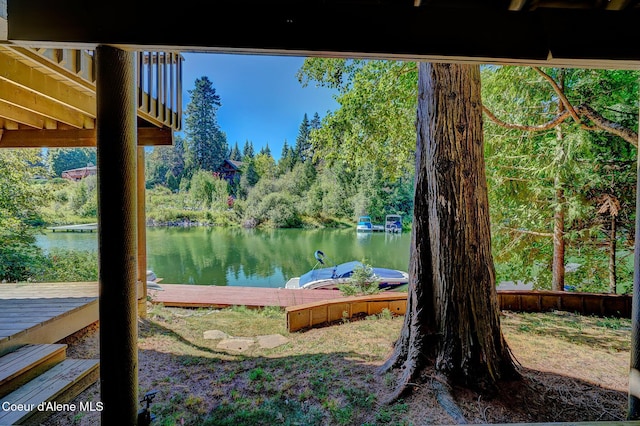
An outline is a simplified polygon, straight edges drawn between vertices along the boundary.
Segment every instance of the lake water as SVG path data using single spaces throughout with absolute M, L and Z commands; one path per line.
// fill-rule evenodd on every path
M 314 252 L 319 249 L 325 253 L 325 264 L 334 264 L 355 260 L 364 261 L 372 266 L 398 269 L 407 271 L 409 261 L 410 233 L 388 234 L 383 232 L 369 233 L 358 233 L 353 229 L 322 229 L 316 230 L 282 229 L 266 230 L 205 227 L 171 228 L 147 228 L 147 250 L 148 268 L 162 278 L 162 283 L 267 287 L 282 287 L 289 278 L 299 276 L 315 266 Z M 56 232 L 38 236 L 38 245 L 45 250 L 53 248 L 64 248 L 76 250 L 97 250 L 97 233 L 78 233 Z

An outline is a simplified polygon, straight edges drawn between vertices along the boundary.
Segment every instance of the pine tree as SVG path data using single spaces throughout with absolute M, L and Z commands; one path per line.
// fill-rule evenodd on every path
M 187 163 L 191 173 L 195 170 L 201 169 L 211 171 L 216 171 L 227 157 L 228 153 L 228 146 L 225 133 L 220 128 L 217 121 L 217 112 L 221 104 L 220 98 L 208 77 L 205 76 L 195 80 L 195 89 L 188 91 L 192 98 L 185 111 L 185 131 L 187 146 Z
M 237 141 L 236 142 L 233 148 L 230 153 L 229 158 L 230 160 L 235 161 L 242 161 L 242 154 L 240 151 Z
M 310 139 L 311 126 L 306 113 L 305 112 L 302 123 L 300 124 L 299 131 L 298 135 L 296 139 L 295 150 L 297 159 L 302 162 L 306 162 L 310 157 L 311 150 Z
M 278 165 L 279 173 L 284 174 L 292 170 L 295 163 L 293 149 L 289 146 L 287 141 L 285 139 L 283 146 L 280 158 Z
M 260 155 L 271 156 L 272 156 L 271 151 L 267 143 L 265 147 L 261 148 L 260 152 L 259 153 Z
M 243 149 L 242 156 L 245 160 L 254 158 L 254 150 L 253 145 L 251 141 L 246 140 Z

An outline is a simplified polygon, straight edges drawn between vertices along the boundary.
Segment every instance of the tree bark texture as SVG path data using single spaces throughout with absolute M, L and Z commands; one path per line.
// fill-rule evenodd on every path
M 418 102 L 415 200 L 411 246 L 409 295 L 404 325 L 392 355 L 381 368 L 381 372 L 400 367 L 401 372 L 394 397 L 399 397 L 419 375 L 424 366 L 433 365 L 437 374 L 448 384 L 457 384 L 481 390 L 494 389 L 499 380 L 518 376 L 513 359 L 501 331 L 491 244 L 487 187 L 485 172 L 480 77 L 479 67 L 474 65 L 420 63 L 419 68 L 419 98 Z

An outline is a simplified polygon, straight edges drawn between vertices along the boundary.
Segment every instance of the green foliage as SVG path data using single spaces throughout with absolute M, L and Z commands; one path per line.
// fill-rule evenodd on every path
M 166 186 L 175 192 L 178 189 L 180 181 L 184 175 L 185 171 L 185 143 L 181 136 L 176 136 L 172 146 L 160 146 L 154 147 L 146 156 L 145 177 L 147 189 L 158 185 Z
M 271 180 L 275 178 L 277 174 L 276 163 L 274 159 L 269 152 L 262 152 L 255 156 L 252 162 L 254 167 L 257 174 L 258 179 L 267 179 Z
M 42 260 L 42 252 L 34 245 L 35 239 L 33 226 L 41 222 L 38 212 L 39 207 L 47 203 L 47 195 L 43 185 L 34 184 L 34 177 L 42 174 L 40 168 L 31 165 L 38 162 L 38 153 L 32 150 L 0 150 L 0 280 L 14 281 L 27 279 L 38 273 L 41 268 Z
M 522 280 L 534 283 L 537 288 L 550 288 L 553 247 L 554 212 L 563 211 L 565 216 L 566 261 L 584 265 L 574 273 L 567 273 L 565 284 L 586 291 L 608 291 L 607 252 L 600 247 L 611 238 L 609 230 L 610 216 L 597 213 L 604 196 L 612 196 L 620 201 L 618 244 L 624 244 L 633 233 L 633 225 L 636 149 L 619 137 L 603 132 L 586 131 L 570 120 L 544 131 L 530 132 L 503 127 L 487 119 L 485 129 L 487 175 L 491 210 L 493 247 L 498 280 Z M 558 113 L 558 97 L 549 82 L 531 68 L 486 66 L 483 70 L 483 103 L 504 123 L 535 126 L 550 122 Z M 573 105 L 589 105 L 607 118 L 633 129 L 637 128 L 638 73 L 626 71 L 543 69 L 550 76 L 564 83 L 564 93 Z M 620 284 L 626 286 L 628 274 L 621 268 Z
M 226 188 L 223 190 L 224 194 L 218 194 L 217 191 L 221 190 L 220 186 L 215 183 L 221 179 L 215 178 L 212 173 L 204 170 L 197 170 L 193 175 L 191 179 L 189 191 L 189 199 L 192 207 L 197 208 L 210 209 L 214 202 L 214 198 L 217 202 L 223 196 L 225 202 L 228 195 Z
M 228 156 L 228 146 L 225 133 L 220 128 L 217 121 L 217 111 L 221 104 L 220 98 L 208 77 L 204 76 L 195 80 L 195 89 L 189 91 L 191 99 L 185 111 L 185 117 L 186 167 L 190 175 L 197 170 L 216 171 Z
M 339 286 L 341 293 L 346 296 L 376 294 L 380 292 L 379 285 L 379 281 L 377 281 L 371 265 L 367 264 L 363 260 L 362 264 L 353 269 L 354 271 L 347 284 L 343 284 Z
M 97 180 L 96 176 L 90 176 L 81 180 L 74 185 L 71 196 L 71 206 L 75 213 L 83 217 L 90 217 L 95 218 L 97 215 Z
M 305 162 L 313 158 L 313 149 L 312 145 L 310 141 L 311 128 L 311 124 L 306 113 L 303 115 L 303 120 L 299 127 L 299 130 L 294 149 L 293 148 L 294 157 L 295 161 Z
M 386 179 L 392 180 L 413 169 L 416 136 L 415 123 L 415 114 L 417 103 L 417 67 L 412 62 L 326 59 L 322 58 L 307 58 L 298 73 L 298 78 L 304 85 L 314 83 L 338 89 L 340 94 L 336 98 L 340 105 L 339 109 L 328 114 L 322 121 L 322 126 L 311 132 L 310 137 L 315 156 L 330 164 L 344 162 L 355 169 L 367 164 L 374 164 Z
M 94 281 L 98 281 L 98 261 L 97 252 L 91 251 L 79 251 L 59 249 L 54 249 L 47 254 L 45 263 L 42 272 L 34 278 L 41 282 L 71 282 Z
M 298 227 L 301 223 L 300 218 L 295 203 L 295 199 L 291 196 L 282 192 L 269 192 L 262 197 L 257 204 L 247 206 L 246 216 L 257 219 L 260 223 L 265 222 L 267 226 L 277 228 L 283 228 Z

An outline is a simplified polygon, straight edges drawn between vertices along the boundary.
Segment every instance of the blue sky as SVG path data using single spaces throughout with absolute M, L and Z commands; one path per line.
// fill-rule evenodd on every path
M 194 88 L 196 79 L 206 76 L 210 79 L 222 103 L 217 116 L 220 127 L 226 134 L 231 149 L 237 141 L 241 150 L 246 140 L 252 141 L 256 153 L 267 144 L 275 158 L 279 158 L 285 139 L 290 146 L 294 144 L 305 112 L 310 120 L 316 112 L 322 117 L 330 110 L 334 110 L 339 106 L 333 98 L 334 92 L 326 88 L 310 87 L 303 88 L 296 78 L 296 73 L 304 61 L 304 57 L 225 54 L 199 53 L 184 53 L 183 76 L 183 94 L 185 107 L 189 100 L 188 91 Z

